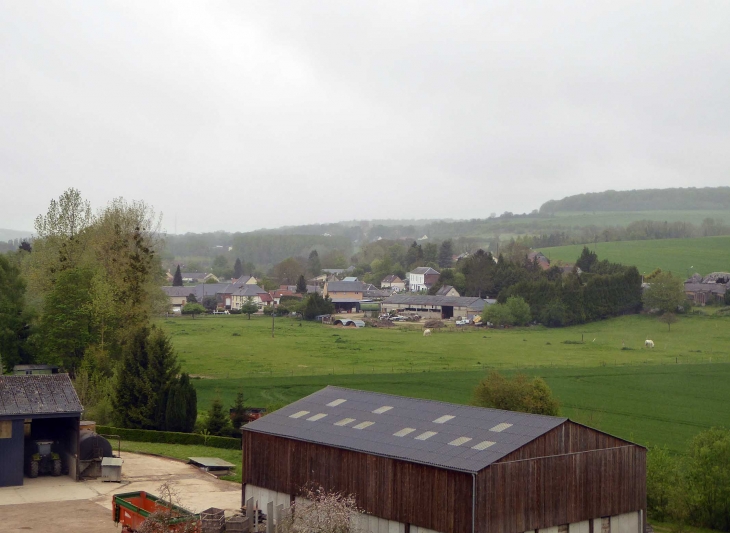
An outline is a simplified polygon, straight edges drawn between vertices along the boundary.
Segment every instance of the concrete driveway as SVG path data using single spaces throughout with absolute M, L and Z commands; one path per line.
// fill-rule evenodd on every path
M 75 482 L 66 477 L 41 477 L 34 479 L 25 479 L 24 486 L 0 488 L 0 532 L 34 531 L 107 531 L 99 525 L 107 523 L 115 528 L 110 516 L 112 494 L 142 490 L 156 494 L 161 483 L 168 482 L 177 490 L 181 505 L 197 513 L 210 507 L 222 508 L 228 516 L 241 508 L 241 484 L 223 481 L 194 467 L 175 460 L 123 452 L 122 483 L 111 483 L 92 480 Z M 62 527 L 61 519 L 79 520 L 73 528 Z M 81 521 L 89 522 L 88 527 L 82 527 Z

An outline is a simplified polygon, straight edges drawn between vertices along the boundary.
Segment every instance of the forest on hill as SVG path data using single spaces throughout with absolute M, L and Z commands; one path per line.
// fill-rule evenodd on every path
M 618 191 L 611 190 L 597 193 L 586 193 L 567 197 L 560 200 L 550 200 L 541 206 L 539 212 L 544 215 L 562 212 L 630 211 L 673 210 L 730 210 L 730 187 L 707 187 L 705 188 L 677 188 Z

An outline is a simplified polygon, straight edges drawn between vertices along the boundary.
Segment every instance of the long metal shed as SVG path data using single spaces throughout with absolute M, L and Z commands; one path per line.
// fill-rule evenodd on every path
M 255 497 L 261 503 L 290 504 L 305 485 L 316 484 L 335 491 L 355 494 L 358 506 L 368 514 L 359 525 L 366 531 L 396 533 L 452 532 L 517 533 L 541 530 L 547 533 L 642 533 L 645 523 L 646 497 L 646 461 L 645 448 L 565 419 L 475 407 L 332 387 L 326 388 L 243 427 L 243 498 Z

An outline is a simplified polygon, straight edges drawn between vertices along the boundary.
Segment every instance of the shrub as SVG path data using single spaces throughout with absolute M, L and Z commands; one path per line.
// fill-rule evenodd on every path
M 555 416 L 559 414 L 559 404 L 546 382 L 540 378 L 534 378 L 531 382 L 527 376 L 520 374 L 511 379 L 501 375 L 493 370 L 475 389 L 472 404 L 477 406 L 495 408 L 499 409 Z

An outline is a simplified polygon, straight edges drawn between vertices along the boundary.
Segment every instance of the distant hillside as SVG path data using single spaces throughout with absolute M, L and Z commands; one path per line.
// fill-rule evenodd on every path
M 730 187 L 684 188 L 650 189 L 623 191 L 615 191 L 611 190 L 598 193 L 588 193 L 571 196 L 558 200 L 552 200 L 543 204 L 540 209 L 540 214 L 551 214 L 559 212 L 634 211 L 669 210 L 730 210 Z
M 19 239 L 26 238 L 30 237 L 33 233 L 32 231 L 25 231 L 8 229 L 0 228 L 0 241 L 6 241 L 10 239 Z
M 610 242 L 585 245 L 597 253 L 599 259 L 603 259 L 637 267 L 641 273 L 650 273 L 656 268 L 671 272 L 680 277 L 684 278 L 695 272 L 705 275 L 717 271 L 730 271 L 730 235 L 716 237 Z M 574 263 L 579 257 L 584 245 L 566 246 L 543 248 L 539 249 L 552 261 L 560 261 Z

